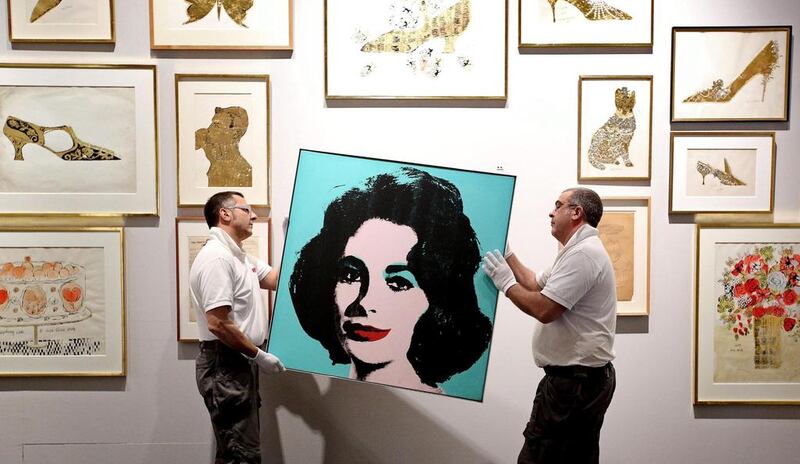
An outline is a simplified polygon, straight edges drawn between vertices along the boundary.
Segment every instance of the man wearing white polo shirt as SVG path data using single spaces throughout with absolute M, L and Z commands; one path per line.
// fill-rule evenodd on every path
M 196 363 L 197 386 L 209 411 L 216 440 L 216 464 L 261 463 L 258 410 L 260 406 L 258 372 L 274 373 L 286 370 L 279 359 L 261 349 L 267 337 L 269 314 L 258 289 L 276 289 L 278 273 L 263 261 L 245 254 L 241 246 L 243 241 L 252 235 L 253 223 L 258 217 L 239 192 L 221 192 L 212 196 L 204 206 L 204 215 L 210 230 L 210 238 L 197 255 L 190 270 L 190 294 L 197 312 L 197 320 L 201 344 Z
M 599 436 L 605 413 L 611 401 L 616 384 L 615 372 L 611 362 L 615 357 L 613 347 L 616 322 L 616 286 L 612 264 L 599 238 L 597 228 L 603 209 L 599 196 L 588 188 L 575 188 L 563 191 L 549 215 L 551 219 L 551 234 L 564 246 L 558 253 L 553 266 L 538 276 L 523 264 L 508 249 L 505 257 L 496 250 L 487 254 L 483 262 L 484 270 L 498 288 L 521 310 L 541 322 L 536 328 L 533 341 L 533 352 L 536 365 L 545 369 L 545 375 L 537 389 L 530 419 L 524 431 L 525 441 L 517 463 L 531 464 L 568 463 L 597 463 L 599 459 Z

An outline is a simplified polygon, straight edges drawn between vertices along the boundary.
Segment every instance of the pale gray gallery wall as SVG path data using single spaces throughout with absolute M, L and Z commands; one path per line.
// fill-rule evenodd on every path
M 791 25 L 800 29 L 800 4 L 795 0 L 655 0 L 655 44 L 652 53 L 519 53 L 516 47 L 517 1 L 509 0 L 509 97 L 505 106 L 465 107 L 454 104 L 403 106 L 327 106 L 323 94 L 323 0 L 295 0 L 295 48 L 293 54 L 204 52 L 151 52 L 148 46 L 148 0 L 117 0 L 117 46 L 10 46 L 6 40 L 0 48 L 0 61 L 83 62 L 144 62 L 157 64 L 161 217 L 130 220 L 126 229 L 127 377 L 115 379 L 67 378 L 0 379 L 0 464 L 88 463 L 211 463 L 212 434 L 208 418 L 194 385 L 193 362 L 196 346 L 176 343 L 174 216 L 200 212 L 176 209 L 176 182 L 174 73 L 269 73 L 272 85 L 272 192 L 276 234 L 272 244 L 277 263 L 283 246 L 279 223 L 288 212 L 299 147 L 489 171 L 497 169 L 518 176 L 509 238 L 518 255 L 536 269 L 554 258 L 557 244 L 549 235 L 547 214 L 561 189 L 576 184 L 577 84 L 579 75 L 654 74 L 652 182 L 621 186 L 613 183 L 595 185 L 602 195 L 648 195 L 652 197 L 652 304 L 650 317 L 620 319 L 616 347 L 618 388 L 602 433 L 602 463 L 764 463 L 797 462 L 800 407 L 692 407 L 691 396 L 693 225 L 690 219 L 668 216 L 670 36 L 672 25 Z M 484 402 L 478 403 L 294 373 L 264 379 L 262 416 L 265 462 L 298 464 L 373 463 L 514 463 L 535 388 L 542 374 L 533 364 L 530 345 L 534 323 L 501 297 L 498 307 Z M 790 123 L 691 126 L 698 129 L 777 130 L 776 221 L 800 222 L 800 130 L 796 129 L 799 65 L 793 60 Z M 7 37 L 5 4 L 0 10 L 0 36 Z

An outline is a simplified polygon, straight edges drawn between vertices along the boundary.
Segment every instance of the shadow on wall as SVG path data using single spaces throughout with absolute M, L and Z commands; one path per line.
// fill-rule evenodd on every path
M 471 447 L 470 442 L 452 434 L 430 416 L 421 411 L 388 388 L 345 380 L 331 379 L 329 388 L 323 393 L 312 375 L 289 372 L 271 378 L 262 378 L 261 431 L 263 462 L 289 464 L 283 452 L 276 412 L 280 406 L 302 419 L 309 428 L 321 435 L 324 442 L 320 464 L 357 463 L 441 463 L 448 462 L 471 463 L 489 463 L 490 459 Z M 460 401 L 449 398 L 442 401 Z

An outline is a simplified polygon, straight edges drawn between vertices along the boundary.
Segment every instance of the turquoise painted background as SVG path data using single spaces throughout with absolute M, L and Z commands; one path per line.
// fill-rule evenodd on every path
M 307 335 L 298 322 L 288 289 L 289 279 L 301 248 L 321 230 L 325 208 L 335 199 L 353 187 L 362 185 L 367 178 L 382 173 L 393 172 L 404 166 L 410 166 L 452 182 L 460 191 L 465 211 L 479 240 L 481 254 L 494 249 L 504 250 L 507 234 L 515 181 L 513 176 L 482 173 L 310 151 L 301 149 L 299 158 L 284 251 L 268 350 L 278 356 L 288 369 L 348 378 L 350 364 L 332 365 L 327 352 L 318 342 Z M 489 355 L 489 348 L 469 370 L 456 375 L 441 385 L 446 395 L 475 400 L 482 400 Z M 481 310 L 494 323 L 498 291 L 479 268 L 474 278 L 476 291 Z

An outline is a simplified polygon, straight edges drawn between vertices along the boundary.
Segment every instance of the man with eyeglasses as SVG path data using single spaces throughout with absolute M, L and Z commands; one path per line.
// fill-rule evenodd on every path
M 596 229 L 603 213 L 603 205 L 596 192 L 585 188 L 574 188 L 562 192 L 549 215 L 552 235 L 563 245 L 551 268 L 537 275 L 523 264 L 508 248 L 504 257 L 497 249 L 487 254 L 483 261 L 483 269 L 497 287 L 522 311 L 538 320 L 533 339 L 533 352 L 535 363 L 546 371 L 537 388 L 530 419 L 523 433 L 525 440 L 517 462 L 526 464 L 573 463 L 597 463 L 599 459 L 599 436 L 605 413 L 611 401 L 616 383 L 615 372 L 611 362 L 615 357 L 613 347 L 616 324 L 616 288 L 613 267 Z
M 215 194 L 205 204 L 204 215 L 210 230 L 210 237 L 195 258 L 190 271 L 190 292 L 197 316 L 199 335 L 201 342 L 196 364 L 197 385 L 209 411 L 216 440 L 216 464 L 261 463 L 258 412 L 260 402 L 258 376 L 259 370 L 269 374 L 286 370 L 278 358 L 262 349 L 267 336 L 269 314 L 258 289 L 277 289 L 278 271 L 257 258 L 245 254 L 241 243 L 251 236 L 256 215 L 240 193 L 228 191 Z

